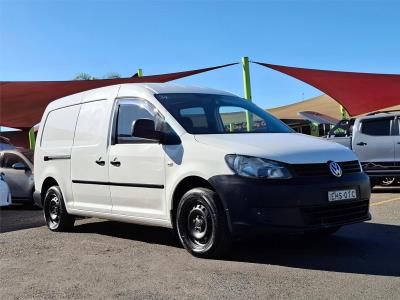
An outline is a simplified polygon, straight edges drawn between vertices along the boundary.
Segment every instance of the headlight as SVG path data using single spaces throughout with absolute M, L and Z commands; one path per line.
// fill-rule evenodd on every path
M 292 177 L 288 169 L 280 163 L 261 158 L 238 155 L 226 155 L 225 158 L 228 165 L 236 174 L 241 176 L 248 177 L 259 178 L 282 179 L 288 179 Z

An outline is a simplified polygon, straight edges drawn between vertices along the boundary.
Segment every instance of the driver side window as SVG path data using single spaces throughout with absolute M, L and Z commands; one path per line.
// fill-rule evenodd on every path
M 145 100 L 139 99 L 124 99 L 119 101 L 117 111 L 117 115 L 115 133 L 115 141 L 117 144 L 144 143 L 149 143 L 153 142 L 146 139 L 132 136 L 132 126 L 133 122 L 139 119 L 150 119 L 154 121 L 156 125 L 156 129 L 158 129 L 163 121 L 163 119 L 161 115 L 158 111 L 152 104 Z

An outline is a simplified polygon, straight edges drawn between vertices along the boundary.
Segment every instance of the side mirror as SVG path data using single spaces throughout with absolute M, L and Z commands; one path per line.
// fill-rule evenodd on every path
M 20 162 L 16 163 L 15 162 L 12 166 L 13 169 L 18 170 L 27 170 L 28 168 L 29 167 L 25 164 Z
M 162 137 L 161 133 L 155 130 L 155 123 L 153 120 L 149 119 L 138 119 L 132 123 L 132 127 L 131 130 L 132 136 L 156 141 L 161 141 Z

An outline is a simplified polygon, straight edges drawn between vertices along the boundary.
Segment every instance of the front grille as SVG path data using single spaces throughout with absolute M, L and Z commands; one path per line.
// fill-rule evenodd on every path
M 297 176 L 301 177 L 306 176 L 325 176 L 332 175 L 329 169 L 329 163 L 321 163 L 319 164 L 297 164 L 291 165 L 293 169 Z M 359 162 L 355 160 L 356 161 L 338 162 L 338 163 L 342 169 L 343 174 L 354 173 L 361 171 L 360 167 Z
M 365 218 L 368 214 L 369 208 L 369 200 L 365 201 L 360 201 L 351 203 L 341 204 L 333 204 L 322 206 L 316 206 L 301 208 L 301 212 L 306 225 L 321 225 L 326 224 L 345 223 L 354 221 Z

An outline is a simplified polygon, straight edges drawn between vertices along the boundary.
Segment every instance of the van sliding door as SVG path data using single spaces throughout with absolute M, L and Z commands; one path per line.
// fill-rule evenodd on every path
M 111 212 L 111 202 L 109 186 L 107 152 L 107 147 L 109 127 L 109 123 L 113 102 L 106 100 L 100 100 L 83 103 L 78 118 L 71 157 L 71 171 L 72 187 L 74 199 L 74 208 L 76 209 L 94 212 Z

